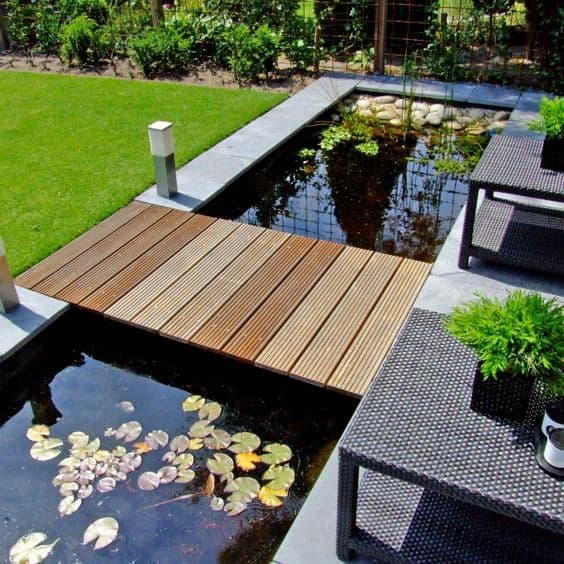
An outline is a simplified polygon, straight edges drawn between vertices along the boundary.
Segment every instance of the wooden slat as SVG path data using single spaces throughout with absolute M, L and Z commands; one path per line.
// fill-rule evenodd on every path
M 356 280 L 323 326 L 316 334 L 297 362 L 292 368 L 290 374 L 295 377 L 324 385 L 345 353 L 370 312 L 380 298 L 402 261 L 399 257 L 374 253 Z
M 59 270 L 36 285 L 34 289 L 55 297 L 61 290 L 109 256 L 161 218 L 170 212 L 170 209 L 158 206 L 151 206 L 122 226 L 116 229 L 110 234 L 95 244 L 78 256 L 63 266 Z
M 105 311 L 106 315 L 114 317 L 124 321 L 129 322 L 154 300 L 160 294 L 173 286 L 182 275 L 218 245 L 239 226 L 219 220 L 214 223 L 146 278 Z
M 171 287 L 164 291 L 131 321 L 148 329 L 158 330 L 176 314 L 179 310 L 202 290 L 230 264 L 240 254 L 256 239 L 266 231 L 264 229 L 243 224 L 239 224 L 230 236 L 229 236 L 191 268 L 184 273 Z M 224 222 L 232 227 L 232 222 Z
M 187 340 L 211 317 L 248 281 L 289 237 L 289 234 L 266 230 L 222 272 L 213 280 L 160 329 L 161 334 L 174 336 L 176 338 Z
M 329 387 L 355 395 L 360 396 L 364 393 L 372 380 L 401 327 L 417 295 L 431 268 L 430 264 L 404 259 L 395 275 L 344 356 L 327 383 Z
M 275 290 L 278 286 L 315 244 L 315 240 L 308 238 L 296 236 L 291 236 L 282 246 L 254 275 L 247 283 L 236 292 L 226 304 L 211 317 L 201 329 L 192 336 L 191 341 L 201 347 L 219 350 L 224 346 L 247 320 Z
M 367 250 L 351 247 L 346 247 L 340 254 L 323 276 L 306 296 L 263 350 L 256 358 L 255 363 L 259 366 L 282 373 L 287 374 L 309 343 L 320 329 L 369 259 L 372 253 Z
M 198 215 L 193 216 L 180 211 L 186 218 L 183 224 L 159 242 L 131 264 L 101 286 L 86 298 L 80 302 L 80 306 L 103 312 L 110 307 L 129 291 L 152 273 L 192 240 L 199 235 L 214 222 L 214 218 Z
M 177 210 L 171 210 L 170 212 L 152 225 L 150 229 L 144 231 L 97 265 L 57 294 L 58 298 L 74 304 L 78 303 L 125 268 L 154 245 L 192 216 Z
M 112 233 L 115 229 L 129 221 L 148 208 L 148 204 L 135 201 L 104 220 L 77 238 L 19 276 L 15 279 L 17 284 L 31 289 L 77 256 L 86 251 L 100 240 Z
M 304 297 L 342 251 L 344 247 L 335 243 L 331 243 L 324 241 L 318 241 L 311 250 L 297 266 L 260 307 L 243 325 L 229 342 L 221 349 L 225 354 L 229 354 L 244 360 L 252 361 L 256 358 Z

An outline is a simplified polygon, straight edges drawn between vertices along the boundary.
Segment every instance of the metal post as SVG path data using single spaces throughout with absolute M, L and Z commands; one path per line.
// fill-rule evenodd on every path
M 159 196 L 168 198 L 177 193 L 177 185 L 173 138 L 172 123 L 163 121 L 156 121 L 150 125 L 148 129 L 151 153 L 152 153 L 156 179 L 157 193 Z
M 375 35 L 374 39 L 375 49 L 374 70 L 380 74 L 384 74 L 385 68 L 385 54 L 386 32 L 387 22 L 388 0 L 378 0 L 377 19 L 377 24 L 375 27 Z
M 1 237 L 0 240 L 0 313 L 7 313 L 18 305 L 19 305 L 19 300 L 7 260 L 4 246 Z

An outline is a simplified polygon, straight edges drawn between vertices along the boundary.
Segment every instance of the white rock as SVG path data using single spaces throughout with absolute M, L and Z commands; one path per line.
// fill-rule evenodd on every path
M 451 120 L 455 118 L 459 114 L 459 110 L 457 108 L 449 107 L 445 107 L 443 113 L 443 118 L 446 120 Z
M 432 113 L 444 112 L 444 105 L 442 104 L 432 104 L 429 108 L 429 112 Z
M 467 115 L 460 115 L 456 117 L 456 119 L 460 124 L 465 125 L 470 124 L 468 123 L 473 123 L 475 120 L 471 117 Z
M 418 102 L 414 102 L 412 106 L 412 111 L 417 112 L 419 112 L 421 115 L 426 116 L 429 112 L 429 105 L 424 103 Z
M 427 123 L 425 117 L 421 116 L 413 116 L 412 118 L 412 122 L 415 126 L 420 127 L 421 127 Z
M 362 116 L 363 117 L 373 117 L 374 114 L 370 108 L 362 108 L 358 110 L 358 115 Z
M 373 97 L 373 99 L 374 103 L 379 104 L 393 104 L 396 100 L 394 96 L 388 95 L 383 95 L 381 96 L 377 96 Z
M 412 119 L 424 119 L 428 113 L 420 110 L 416 110 L 412 112 Z
M 506 121 L 509 119 L 510 115 L 508 112 L 504 111 L 499 111 L 494 114 L 493 119 L 494 122 L 502 121 Z
M 501 129 L 505 128 L 505 127 L 507 123 L 506 121 L 494 121 L 489 125 L 487 129 L 490 130 L 494 130 Z
M 405 99 L 399 99 L 395 101 L 394 105 L 395 107 L 400 109 L 407 108 L 409 105 L 409 100 Z
M 362 98 L 358 100 L 356 105 L 359 110 L 362 109 L 366 109 L 370 107 L 370 100 L 365 98 Z
M 392 119 L 396 118 L 396 113 L 394 113 L 387 111 L 381 111 L 376 114 L 377 119 L 385 121 L 388 121 Z
M 482 119 L 485 115 L 485 111 L 483 109 L 477 108 L 470 108 L 467 112 L 470 117 L 474 120 L 478 120 Z
M 394 126 L 398 126 L 398 127 L 403 125 L 403 121 L 401 119 L 397 118 L 394 118 L 389 121 L 390 126 L 391 125 Z
M 444 125 L 445 128 L 456 131 L 460 130 L 464 127 L 456 120 L 448 120 L 450 121 L 445 121 L 443 125 Z
M 438 126 L 442 123 L 442 113 L 438 112 L 430 112 L 426 117 L 425 119 L 427 123 L 431 125 Z

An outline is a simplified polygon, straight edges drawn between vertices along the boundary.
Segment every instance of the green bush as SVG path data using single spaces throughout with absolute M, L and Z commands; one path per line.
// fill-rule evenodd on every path
M 541 121 L 538 128 L 545 132 L 547 137 L 553 139 L 564 139 L 564 97 L 555 97 L 553 100 L 543 96 L 539 106 L 539 110 L 541 117 Z
M 178 33 L 165 27 L 161 27 L 149 31 L 129 42 L 129 48 L 132 59 L 142 70 L 146 77 L 151 78 L 163 74 L 177 75 L 187 71 L 191 60 L 192 41 L 181 37 Z
M 510 372 L 515 376 L 540 377 L 553 393 L 564 393 L 564 376 L 562 372 L 562 360 L 564 356 L 564 307 L 555 299 L 545 299 L 538 293 L 527 294 L 518 290 L 509 294 L 504 304 L 494 298 L 478 295 L 477 299 L 457 307 L 445 321 L 445 327 L 452 335 L 466 345 L 474 349 L 481 361 L 481 371 L 484 379 L 492 378 L 497 379 L 503 372 Z
M 34 5 L 25 4 L 18 0 L 7 0 L 7 6 L 9 21 L 9 28 L 12 41 L 20 48 L 31 48 L 35 43 L 36 39 L 35 35 L 34 24 L 36 9 Z
M 103 42 L 102 31 L 99 25 L 93 20 L 84 15 L 74 19 L 62 29 L 62 34 L 63 40 L 61 48 L 61 57 L 70 64 L 76 59 L 79 65 L 82 66 L 89 64 L 97 64 L 106 53 L 106 47 Z
M 106 24 L 110 16 L 110 8 L 108 4 L 105 0 L 58 0 L 58 8 L 63 18 L 67 20 L 72 20 L 80 16 L 85 16 L 93 20 L 100 25 Z
M 262 72 L 266 77 L 274 69 L 279 53 L 279 36 L 266 25 L 261 26 L 253 33 L 246 24 L 240 24 L 227 31 L 227 39 L 230 49 L 228 59 L 229 67 L 238 81 L 256 80 Z
M 203 5 L 206 13 L 215 14 L 234 21 L 237 24 L 242 23 L 254 30 L 264 25 L 277 30 L 287 27 L 288 22 L 292 21 L 298 10 L 299 0 L 246 0 L 242 2 L 241 0 L 205 0 Z
M 306 18 L 296 15 L 283 32 L 281 38 L 281 50 L 287 57 L 290 62 L 294 64 L 297 69 L 302 70 L 312 67 L 319 63 L 322 55 L 322 50 L 315 44 L 316 22 L 313 18 Z

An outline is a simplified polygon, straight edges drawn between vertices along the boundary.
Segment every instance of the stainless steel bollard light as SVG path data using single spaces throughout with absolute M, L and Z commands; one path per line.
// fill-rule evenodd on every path
M 152 153 L 156 179 L 157 191 L 159 196 L 168 198 L 177 192 L 177 184 L 174 151 L 174 143 L 172 127 L 173 123 L 162 121 L 156 121 L 150 125 L 148 129 L 151 153 Z
M 7 260 L 4 245 L 2 240 L 0 237 L 0 313 L 7 313 L 18 305 L 19 305 L 19 300 Z

